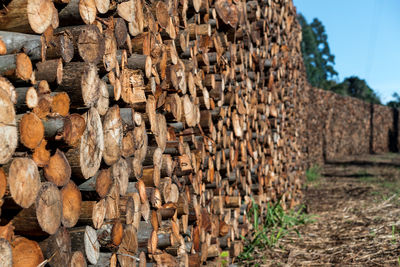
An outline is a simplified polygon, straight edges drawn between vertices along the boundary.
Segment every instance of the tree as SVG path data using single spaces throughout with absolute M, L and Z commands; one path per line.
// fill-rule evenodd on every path
M 395 93 L 391 96 L 396 100 L 389 101 L 387 104 L 387 106 L 394 108 L 398 108 L 396 109 L 400 108 L 400 95 L 397 93 Z
M 333 66 L 334 64 L 334 56 L 330 52 L 327 35 L 323 25 L 316 17 L 309 25 L 303 15 L 299 13 L 298 18 L 299 22 L 302 27 L 302 34 L 303 38 L 301 44 L 301 48 L 308 81 L 313 86 L 329 90 L 332 83 L 332 79 L 338 75 Z
M 369 87 L 365 80 L 359 78 L 359 77 L 355 76 L 351 76 L 344 79 L 344 81 L 334 86 L 332 86 L 331 90 L 339 94 L 349 96 L 355 97 L 363 100 L 367 102 L 377 104 L 381 104 L 381 102 L 374 90 Z

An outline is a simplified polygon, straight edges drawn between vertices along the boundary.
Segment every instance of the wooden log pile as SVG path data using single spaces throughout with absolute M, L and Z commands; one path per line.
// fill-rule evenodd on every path
M 396 116 L 396 111 L 386 106 L 371 104 L 355 98 L 342 96 L 332 92 L 314 88 L 312 88 L 307 84 L 300 100 L 304 122 L 304 126 L 300 128 L 303 141 L 303 146 L 302 151 L 308 167 L 314 164 L 322 164 L 326 161 L 334 160 L 347 155 L 353 155 L 375 153 L 397 152 L 399 135 L 398 128 L 399 122 Z
M 253 200 L 265 209 L 266 203 L 280 199 L 282 205 L 289 208 L 297 204 L 301 196 L 301 153 L 298 141 L 297 87 L 302 80 L 300 46 L 301 33 L 292 1 L 169 0 L 161 1 L 123 0 L 10 0 L 0 11 L 0 219 L 0 266 L 151 266 L 198 266 L 207 262 L 219 262 L 221 251 L 228 251 L 232 261 L 240 253 L 243 245 L 241 238 L 252 230 L 247 211 Z

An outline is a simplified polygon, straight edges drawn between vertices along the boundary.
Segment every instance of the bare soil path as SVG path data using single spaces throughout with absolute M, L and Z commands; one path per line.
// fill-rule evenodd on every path
M 315 222 L 298 228 L 300 237 L 293 233 L 283 238 L 276 248 L 261 252 L 254 264 L 261 266 L 399 266 L 400 262 L 400 154 L 388 154 L 384 155 L 371 155 L 343 158 L 326 164 L 322 170 L 322 176 L 313 182 L 309 182 L 305 187 L 304 194 L 308 212 L 315 215 Z

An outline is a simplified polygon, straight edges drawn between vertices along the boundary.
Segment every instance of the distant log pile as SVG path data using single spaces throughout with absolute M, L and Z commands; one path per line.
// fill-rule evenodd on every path
M 398 129 L 399 121 L 396 115 L 396 111 L 386 106 L 371 104 L 355 98 L 342 96 L 328 91 L 312 88 L 308 88 L 304 93 L 302 99 L 303 113 L 305 124 L 302 128 L 302 137 L 304 140 L 303 151 L 308 165 L 317 164 L 323 164 L 324 160 L 332 160 L 347 155 L 394 152 L 398 151 L 398 141 L 399 136 Z
M 301 116 L 296 112 L 298 84 L 302 80 L 300 46 L 301 31 L 296 19 L 296 11 L 291 1 L 169 0 L 161 1 L 123 0 L 10 0 L 0 11 L 0 182 L 0 266 L 88 266 L 197 266 L 210 261 L 217 261 L 222 251 L 228 251 L 232 260 L 242 251 L 242 237 L 252 230 L 247 211 L 252 198 L 264 208 L 268 202 L 280 199 L 283 206 L 291 207 L 299 203 L 302 172 L 298 125 Z

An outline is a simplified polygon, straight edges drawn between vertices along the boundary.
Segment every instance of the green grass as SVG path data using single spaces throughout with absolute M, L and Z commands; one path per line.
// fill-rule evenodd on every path
M 260 208 L 253 200 L 252 205 L 249 210 L 248 214 L 254 228 L 251 236 L 246 238 L 241 236 L 245 243 L 244 249 L 238 258 L 241 260 L 250 260 L 254 259 L 254 254 L 257 249 L 262 249 L 275 247 L 279 240 L 286 235 L 292 232 L 296 232 L 299 235 L 298 229 L 293 228 L 298 225 L 302 225 L 313 221 L 312 216 L 304 212 L 304 206 L 300 207 L 297 211 L 293 210 L 285 211 L 279 201 L 275 204 L 267 204 L 266 214 L 261 217 L 260 214 Z
M 306 170 L 306 179 L 308 183 L 311 183 L 316 181 L 320 178 L 321 168 L 317 165 L 315 165 Z

